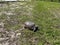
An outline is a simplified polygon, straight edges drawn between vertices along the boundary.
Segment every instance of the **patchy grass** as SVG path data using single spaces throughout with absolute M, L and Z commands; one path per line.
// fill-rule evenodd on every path
M 11 11 L 15 13 L 16 12 L 17 14 L 15 16 L 10 16 L 11 20 L 7 21 L 7 16 L 6 16 L 4 14 L 0 16 L 0 18 L 1 20 L 6 20 L 4 22 L 5 23 L 5 27 L 6 29 L 13 29 L 13 30 L 20 29 L 22 23 L 23 24 L 25 21 L 30 20 L 34 22 L 39 26 L 39 30 L 37 32 L 33 32 L 28 30 L 23 30 L 22 32 L 24 33 L 22 34 L 22 39 L 21 40 L 23 40 L 24 38 L 26 38 L 26 44 L 25 45 L 34 45 L 34 43 L 32 42 L 33 41 L 33 39 L 31 40 L 31 42 L 28 41 L 32 38 L 36 37 L 36 40 L 35 41 L 37 41 L 38 40 L 37 45 L 47 45 L 50 44 L 50 45 L 60 45 L 60 3 L 56 3 L 56 2 L 44 2 L 44 1 L 37 1 L 33 3 L 33 2 L 32 3 L 27 3 L 27 4 L 23 6 L 24 8 L 19 8 L 20 7 L 20 5 L 19 6 L 17 6 L 18 8 L 16 8 L 12 6 L 13 8 L 15 8 L 14 10 L 11 9 L 11 7 L 7 8 L 6 9 L 4 8 L 4 11 Z M 24 7 L 28 4 L 34 5 L 31 17 L 29 15 L 23 14 L 25 12 L 25 10 L 27 10 L 27 8 Z M 17 22 L 14 24 L 14 22 L 9 22 L 9 21 L 14 21 Z M 7 10 L 8 8 L 9 10 Z M 22 11 L 20 12 L 20 10 Z M 24 37 L 24 35 L 26 36 Z M 24 41 L 22 43 L 24 43 Z M 17 3 L 17 4 L 19 4 Z M 24 12 L 22 13 L 22 12 Z M 16 21 L 16 20 L 18 20 Z M 3 8 L 2 8 L 3 9 Z M 9 8 L 10 8 L 10 9 Z M 0 10 L 1 10 L 1 9 Z M 1 11 L 2 12 L 2 11 Z M 18 15 L 17 15 L 18 14 Z M 15 20 L 16 19 L 16 20 Z M 8 23 L 9 22 L 9 23 Z

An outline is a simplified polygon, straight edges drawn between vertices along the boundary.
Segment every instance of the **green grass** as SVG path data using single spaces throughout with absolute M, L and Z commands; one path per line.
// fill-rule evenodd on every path
M 34 15 L 33 16 L 34 16 L 34 20 L 39 26 L 40 30 L 37 32 L 37 35 L 38 35 L 38 32 L 43 33 L 43 35 L 40 34 L 41 36 L 40 38 L 42 37 L 42 39 L 40 39 L 40 41 L 38 45 L 45 45 L 45 44 L 48 45 L 49 42 L 50 45 L 60 45 L 60 43 L 59 43 L 60 41 L 59 40 L 60 40 L 60 35 L 59 35 L 60 34 L 60 27 L 57 27 L 58 25 L 60 25 L 60 17 L 55 17 L 55 15 L 53 14 L 53 12 L 51 13 L 50 11 L 52 11 L 53 9 L 56 10 L 56 13 L 58 10 L 60 10 L 60 4 L 59 3 L 56 3 L 54 2 L 53 4 L 52 2 L 43 2 L 43 1 L 36 1 L 34 4 L 35 4 L 34 11 L 33 11 Z M 56 16 L 58 16 L 58 14 Z M 43 38 L 42 36 L 44 36 Z M 44 41 L 44 40 L 46 40 Z M 47 41 L 45 42 L 45 41 Z M 55 11 L 54 12 L 55 12 Z M 60 16 L 60 15 L 59 16 Z M 47 43 L 48 42 L 48 43 Z M 47 43 L 47 44 L 46 44 Z
M 31 40 L 31 42 L 29 42 L 29 39 L 33 38 L 33 37 L 36 37 L 36 39 L 38 40 L 38 44 L 37 45 L 48 45 L 49 43 L 50 45 L 60 45 L 60 15 L 59 15 L 59 12 L 60 12 L 60 3 L 56 3 L 56 2 L 44 2 L 44 1 L 36 1 L 36 2 L 32 2 L 32 3 L 26 3 L 26 5 L 30 4 L 32 5 L 35 6 L 33 7 L 33 11 L 32 12 L 33 14 L 31 15 L 31 17 L 25 14 L 24 16 L 23 14 L 20 14 L 19 10 L 20 11 L 20 9 L 14 7 L 15 9 L 14 12 L 15 12 L 20 15 L 11 16 L 11 20 L 13 20 L 14 21 L 15 18 L 17 20 L 17 22 L 19 22 L 18 24 L 15 24 L 13 25 L 11 23 L 8 23 L 8 21 L 6 19 L 7 19 L 7 16 L 4 15 L 4 14 L 2 16 L 0 16 L 0 19 L 3 20 L 5 19 L 4 23 L 6 23 L 5 26 L 6 29 L 13 29 L 13 30 L 20 29 L 21 28 L 21 24 L 23 24 L 25 21 L 30 20 L 34 22 L 39 26 L 39 30 L 37 32 L 34 32 L 29 30 L 24 30 L 22 31 L 23 32 L 23 35 L 25 35 L 25 37 L 27 41 L 25 45 L 30 45 L 30 43 L 33 45 L 34 45 Z M 8 8 L 5 9 L 4 7 L 4 10 L 7 10 Z M 25 8 L 22 9 L 25 11 Z M 23 40 L 24 36 L 22 37 Z M 18 10 L 16 11 L 16 10 Z M 11 7 L 10 7 L 11 8 Z M 1 9 L 0 9 L 1 10 Z M 11 9 L 10 9 L 11 10 Z M 12 10 L 13 11 L 13 10 Z M 24 13 L 24 12 L 23 12 Z

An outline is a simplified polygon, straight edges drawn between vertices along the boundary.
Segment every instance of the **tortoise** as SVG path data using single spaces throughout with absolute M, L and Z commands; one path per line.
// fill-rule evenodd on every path
M 35 32 L 38 30 L 38 26 L 33 22 L 29 21 L 26 21 L 24 24 L 24 28 L 27 29 L 31 30 Z

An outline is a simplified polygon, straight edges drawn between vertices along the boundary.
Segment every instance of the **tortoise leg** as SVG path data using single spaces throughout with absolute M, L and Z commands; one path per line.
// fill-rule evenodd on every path
M 25 29 L 28 29 L 26 28 L 28 27 L 24 26 Z

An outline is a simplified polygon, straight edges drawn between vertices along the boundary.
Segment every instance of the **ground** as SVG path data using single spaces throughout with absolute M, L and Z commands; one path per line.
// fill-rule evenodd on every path
M 20 43 L 15 45 L 20 45 L 18 44 L 23 45 L 60 45 L 60 3 L 52 2 L 39 1 L 35 1 L 33 2 L 13 2 L 15 3 L 11 2 L 7 4 L 5 2 L 2 6 L 0 3 L 0 22 L 3 22 L 4 24 L 4 29 L 7 30 L 15 30 L 13 32 L 22 28 L 25 21 L 32 21 L 36 24 L 38 25 L 39 29 L 37 32 L 34 32 L 27 29 L 25 29 L 19 32 L 21 33 L 21 34 L 19 38 L 18 37 L 19 40 L 17 41 L 21 41 L 17 43 Z

